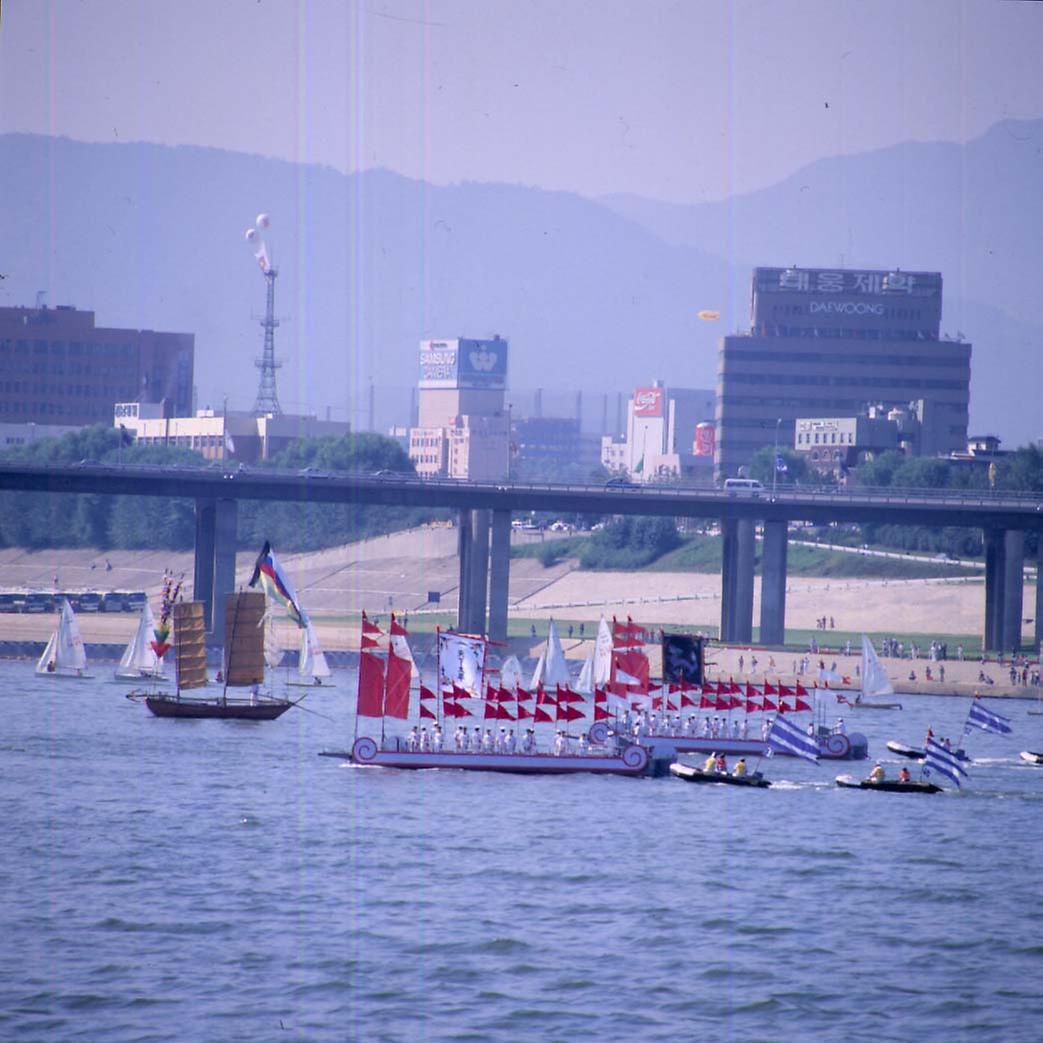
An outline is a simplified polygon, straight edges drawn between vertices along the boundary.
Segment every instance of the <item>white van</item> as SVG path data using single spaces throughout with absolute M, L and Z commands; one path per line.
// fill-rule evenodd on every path
M 764 488 L 762 484 L 758 480 L 747 478 L 726 478 L 724 484 L 724 489 L 731 495 L 746 495 L 755 497 L 760 495 Z

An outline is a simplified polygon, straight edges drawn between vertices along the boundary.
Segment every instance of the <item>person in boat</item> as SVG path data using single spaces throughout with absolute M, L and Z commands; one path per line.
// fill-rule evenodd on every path
M 47 663 L 46 669 L 48 673 L 54 673 L 56 670 L 56 661 L 52 659 L 52 660 Z
M 711 724 L 709 715 L 705 715 L 702 727 L 702 735 L 705 739 L 711 736 Z
M 476 754 L 482 752 L 482 736 L 480 727 L 475 727 L 472 739 L 471 748 L 472 752 Z
M 835 729 L 834 730 L 836 734 L 842 735 L 846 734 L 846 727 L 843 717 L 838 717 Z
M 420 729 L 420 736 L 419 747 L 421 752 L 431 752 L 431 740 L 426 728 L 426 727 Z
M 431 742 L 433 751 L 437 753 L 442 752 L 443 746 L 443 734 L 440 725 L 436 723 L 433 728 L 433 730 Z
M 578 751 L 581 756 L 588 754 L 588 739 L 586 733 L 581 733 L 578 740 Z
M 910 773 L 907 767 L 903 766 L 899 771 L 898 780 L 901 782 L 909 782 L 911 779 Z
M 466 748 L 465 744 L 466 738 L 466 733 L 461 726 L 458 725 L 454 734 L 454 745 L 456 752 L 463 752 Z
M 417 752 L 419 745 L 419 736 L 417 727 L 415 725 L 411 730 L 407 738 L 407 748 L 409 752 Z
M 563 731 L 559 730 L 556 733 L 554 743 L 553 750 L 554 756 L 561 756 L 564 751 L 564 735 Z
M 886 777 L 885 771 L 881 763 L 877 762 L 871 772 L 867 781 L 874 783 L 879 783 L 885 781 Z
M 499 753 L 505 752 L 506 732 L 505 728 L 501 727 L 499 730 L 499 734 L 495 737 L 494 744 L 494 752 Z
M 216 672 L 215 680 L 217 684 L 223 684 L 224 680 L 224 676 L 222 670 L 220 669 Z
M 748 716 L 744 716 L 742 721 L 741 730 L 741 737 L 744 741 L 748 738 L 749 728 L 749 721 Z
M 528 728 L 521 744 L 521 753 L 528 755 L 535 753 L 536 746 L 535 739 L 534 729 Z
M 702 771 L 707 772 L 715 772 L 717 769 L 717 752 L 712 752 L 705 760 L 702 767 Z
M 487 728 L 484 736 L 482 740 L 482 751 L 485 753 L 490 753 L 494 752 L 495 746 L 495 740 L 491 729 Z
M 256 705 L 258 701 L 260 692 L 259 689 L 259 684 L 255 682 L 250 689 L 250 698 L 251 704 Z
M 316 686 L 322 686 L 322 679 L 319 677 L 314 677 L 314 682 Z
M 740 758 L 735 765 L 732 773 L 734 777 L 744 777 L 747 773 L 747 766 L 744 758 Z
M 719 773 L 726 774 L 728 773 L 728 769 L 726 757 L 722 752 L 716 759 L 716 769 Z
M 740 737 L 740 730 L 741 726 L 738 717 L 732 723 L 732 739 L 737 741 Z
M 504 748 L 503 752 L 507 754 L 514 754 L 516 751 L 516 737 L 513 731 L 512 732 L 508 732 L 504 741 Z
M 764 719 L 761 724 L 761 741 L 767 741 L 768 734 L 770 730 L 771 723 L 768 719 Z

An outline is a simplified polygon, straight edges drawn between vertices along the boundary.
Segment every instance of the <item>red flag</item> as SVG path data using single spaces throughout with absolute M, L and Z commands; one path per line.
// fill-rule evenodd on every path
M 667 699 L 667 710 L 670 712 L 678 712 L 678 706 L 672 702 Z
M 452 689 L 452 698 L 457 700 L 462 699 L 468 699 L 473 698 L 472 694 L 467 690 L 459 686 L 454 683 Z
M 781 694 L 779 689 L 772 685 L 766 679 L 763 688 L 763 694 L 772 695 Z
M 763 708 L 759 703 L 748 699 L 745 704 L 745 712 L 748 713 L 760 712 Z
M 839 704 L 848 705 L 848 706 L 852 705 L 848 699 L 843 694 L 838 692 L 836 695 L 836 702 Z
M 699 708 L 704 709 L 716 709 L 716 700 L 706 695 L 700 695 Z
M 536 701 L 537 706 L 544 705 L 556 705 L 556 700 L 543 689 L 541 684 L 537 689 Z
M 808 703 L 801 699 L 797 698 L 795 702 L 794 712 L 811 711 L 812 707 Z
M 559 684 L 557 687 L 557 699 L 558 703 L 569 703 L 584 702 L 583 696 L 567 687 L 563 687 Z
M 778 706 L 778 711 L 780 715 L 787 713 L 792 712 L 791 706 L 782 699 L 779 699 Z
M 583 713 L 574 707 L 569 705 L 558 705 L 557 712 L 557 720 L 571 721 L 585 718 Z
M 729 694 L 742 694 L 742 689 L 740 685 L 732 679 L 731 680 L 729 690 Z
M 501 720 L 505 720 L 513 722 L 516 719 L 504 705 L 500 704 L 497 710 L 497 717 Z
M 602 704 L 607 702 L 607 694 L 604 689 L 599 688 L 595 688 L 594 693 L 594 701 L 595 705 Z
M 534 722 L 540 722 L 551 723 L 556 719 L 546 711 L 541 706 L 537 705 L 533 716 Z
M 792 696 L 795 694 L 793 690 L 786 686 L 779 683 L 777 687 L 778 689 L 778 694 L 782 697 Z
M 610 719 L 612 715 L 607 709 L 601 706 L 595 705 L 594 710 L 594 721 Z
M 379 647 L 379 643 L 377 639 L 369 636 L 364 633 L 361 638 L 360 647 L 362 650 L 370 648 L 375 648 Z
M 718 680 L 716 683 L 715 692 L 718 696 L 729 694 L 731 687 L 722 680 Z
M 519 687 L 516 691 L 516 698 L 519 703 L 533 700 L 533 695 L 529 692 Z
M 715 704 L 714 709 L 726 711 L 731 710 L 732 704 L 730 695 L 724 695 L 717 698 Z
M 800 696 L 807 696 L 808 694 L 807 690 L 805 689 L 799 681 L 797 681 L 795 687 L 795 695 Z
M 458 703 L 454 703 L 454 716 L 458 718 L 474 716 L 471 711 Z
M 493 703 L 486 702 L 484 706 L 484 711 L 483 718 L 486 720 L 494 720 L 499 719 L 499 707 Z
M 391 614 L 390 633 L 393 636 L 399 636 L 408 637 L 408 632 L 405 627 L 404 627 L 396 621 L 394 613 Z
M 426 718 L 431 719 L 436 719 L 436 714 L 422 703 L 421 702 L 419 710 L 419 717 L 422 719 Z M 447 705 L 446 710 L 446 716 L 454 716 L 449 712 L 449 708 Z
M 747 682 L 745 688 L 745 698 L 748 699 L 756 698 L 760 693 L 757 692 L 752 683 Z M 767 684 L 764 689 L 767 690 Z
M 487 685 L 485 693 L 485 701 L 498 701 L 498 690 L 489 685 Z
M 412 664 L 410 660 L 397 656 L 389 648 L 387 664 L 387 680 L 384 711 L 387 716 L 399 719 L 407 719 L 409 715 L 409 699 Z
M 652 706 L 653 710 L 661 710 L 663 707 L 663 696 L 657 696 L 652 698 Z
M 686 694 L 682 693 L 680 697 L 680 704 L 682 708 L 687 707 L 695 707 L 696 703 L 695 700 Z
M 762 701 L 763 703 L 763 711 L 776 711 L 778 708 L 776 704 L 765 696 Z
M 425 686 L 420 685 L 419 696 L 420 700 L 436 700 L 436 694 Z
M 523 704 L 519 703 L 517 710 L 517 720 L 532 719 L 532 714 Z
M 384 665 L 382 660 L 374 656 L 362 653 L 359 660 L 358 690 L 357 697 L 357 714 L 361 716 L 380 717 L 383 711 Z
M 497 698 L 500 703 L 515 701 L 515 695 L 506 688 L 500 687 L 498 690 Z
M 362 633 L 372 635 L 382 635 L 383 632 L 378 625 L 369 621 L 364 610 L 362 613 Z

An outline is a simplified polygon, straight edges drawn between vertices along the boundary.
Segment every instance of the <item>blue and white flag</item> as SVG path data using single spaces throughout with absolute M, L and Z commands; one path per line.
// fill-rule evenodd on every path
M 956 754 L 952 751 L 947 749 L 930 737 L 926 744 L 926 754 L 923 767 L 923 774 L 927 778 L 934 770 L 951 780 L 958 788 L 961 784 L 960 776 L 967 777 L 967 771 L 962 767 Z
M 782 474 L 787 473 L 788 469 L 786 462 L 782 455 L 778 454 L 775 459 L 775 469 L 777 473 Z
M 977 698 L 971 706 L 964 731 L 964 735 L 969 735 L 972 727 L 977 727 L 984 731 L 1000 734 L 1011 734 L 1011 719 L 987 709 Z
M 767 742 L 770 749 L 792 754 L 814 762 L 818 763 L 819 748 L 816 739 L 801 728 L 780 715 L 774 718 L 767 737 Z

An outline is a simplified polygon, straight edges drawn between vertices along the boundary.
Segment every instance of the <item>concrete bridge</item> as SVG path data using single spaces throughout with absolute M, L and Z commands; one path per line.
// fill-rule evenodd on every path
M 1020 645 L 1026 531 L 1043 535 L 1043 499 L 1039 495 L 988 491 L 881 490 L 821 491 L 786 488 L 771 492 L 620 484 L 594 486 L 425 480 L 399 475 L 344 475 L 309 469 L 299 472 L 224 467 L 123 467 L 92 464 L 55 468 L 4 464 L 0 466 L 0 489 L 31 492 L 81 493 L 191 498 L 196 503 L 195 593 L 207 606 L 207 623 L 213 633 L 223 634 L 223 593 L 233 590 L 238 504 L 239 499 L 451 508 L 458 511 L 460 573 L 458 627 L 465 632 L 487 632 L 496 640 L 506 637 L 511 514 L 535 510 L 598 515 L 615 514 L 719 519 L 723 540 L 721 639 L 732 642 L 750 642 L 753 629 L 755 526 L 763 525 L 760 641 L 765 644 L 784 643 L 788 525 L 791 521 L 949 526 L 983 529 L 986 555 L 984 648 L 1008 651 Z M 1038 651 L 1043 635 L 1043 588 L 1037 572 L 1034 643 Z

